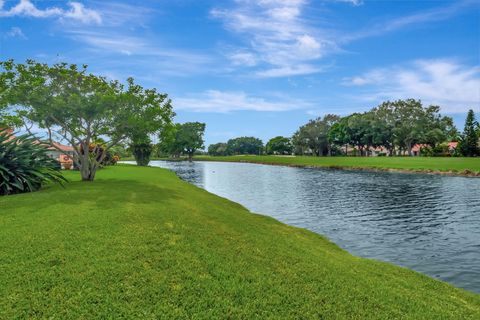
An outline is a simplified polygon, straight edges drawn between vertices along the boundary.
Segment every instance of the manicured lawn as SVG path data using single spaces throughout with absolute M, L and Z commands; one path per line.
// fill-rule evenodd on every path
M 297 156 L 293 157 L 287 156 L 230 156 L 224 157 L 196 156 L 195 160 L 247 162 L 286 165 L 305 166 L 332 167 L 361 168 L 388 169 L 410 170 L 414 171 L 419 170 L 424 171 L 428 170 L 435 171 L 449 171 L 461 173 L 466 170 L 474 172 L 480 172 L 480 158 L 459 158 L 455 157 L 451 158 L 443 157 L 317 157 Z
M 480 319 L 480 296 L 400 267 L 352 256 L 321 236 L 305 230 L 288 226 L 267 217 L 250 213 L 240 205 L 216 196 L 180 180 L 172 173 L 164 169 L 117 166 L 100 171 L 96 182 L 72 182 L 64 189 L 54 186 L 39 192 L 0 198 L 0 318 L 105 319 L 135 318 L 146 319 L 337 319 Z M 78 180 L 78 173 L 68 173 L 69 179 Z

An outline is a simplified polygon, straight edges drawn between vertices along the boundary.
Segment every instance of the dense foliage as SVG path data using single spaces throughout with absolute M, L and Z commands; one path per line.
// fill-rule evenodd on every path
M 432 106 L 424 107 L 419 100 L 407 99 L 408 100 L 387 101 L 367 112 L 361 113 L 355 113 L 341 118 L 334 115 L 327 115 L 323 118 L 312 120 L 297 131 L 292 138 L 296 154 L 332 155 L 332 151 L 339 153 L 348 154 L 348 146 L 352 147 L 362 155 L 369 155 L 372 148 L 382 148 L 390 155 L 401 155 L 405 154 L 412 155 L 412 149 L 415 144 L 427 144 L 434 149 L 438 144 L 448 141 L 455 141 L 459 136 L 451 118 L 439 115 L 439 106 Z
M 148 136 L 143 136 L 145 137 L 141 138 L 138 137 L 132 141 L 131 150 L 134 157 L 138 166 L 146 166 L 149 164 L 151 155 L 153 150 L 153 146 L 151 142 L 151 140 Z
M 281 136 L 277 136 L 269 140 L 266 145 L 265 148 L 267 154 L 275 154 L 282 155 L 291 154 L 293 149 L 293 147 L 290 139 L 286 137 Z
M 208 154 L 214 156 L 226 156 L 227 154 L 227 143 L 220 143 L 222 142 L 214 144 L 209 145 L 208 150 Z
M 160 152 L 173 157 L 178 157 L 185 154 L 191 160 L 196 151 L 204 148 L 204 141 L 205 123 L 195 122 L 189 122 L 182 124 L 176 124 L 167 128 L 160 133 L 160 142 L 158 148 Z
M 295 133 L 292 138 L 293 145 L 294 145 L 296 154 L 311 154 L 319 156 L 322 155 L 331 155 L 332 146 L 328 138 L 328 135 L 331 128 L 340 118 L 339 116 L 328 114 L 322 118 L 318 118 L 314 120 L 311 120 L 306 124 L 300 127 Z
M 5 195 L 36 191 L 43 185 L 48 182 L 56 182 L 61 183 L 66 181 L 60 173 L 60 166 L 57 161 L 47 156 L 47 150 L 46 145 L 39 142 L 35 137 L 28 135 L 24 135 L 16 137 L 6 133 L 0 133 L 0 195 Z
M 479 125 L 477 121 L 476 123 L 475 116 L 473 110 L 469 110 L 466 120 L 465 125 L 464 131 L 460 142 L 459 147 L 461 154 L 465 156 L 480 156 L 479 137 Z
M 227 154 L 231 155 L 244 154 L 255 154 L 257 155 L 262 153 L 264 148 L 263 143 L 260 139 L 253 137 L 239 137 L 232 139 L 228 140 L 227 145 Z
M 89 181 L 94 180 L 96 172 L 110 148 L 131 137 L 134 133 L 150 134 L 155 133 L 169 123 L 174 115 L 170 101 L 166 94 L 159 93 L 154 89 L 145 89 L 134 82 L 132 78 L 127 79 L 126 85 L 87 72 L 87 67 L 63 63 L 56 64 L 52 66 L 29 60 L 24 64 L 17 64 L 12 61 L 1 62 L 0 82 L 3 92 L 0 98 L 0 104 L 3 108 L 10 107 L 16 115 L 20 116 L 27 130 L 35 125 L 45 130 L 49 137 L 49 143 L 55 148 L 54 139 L 67 141 L 74 148 L 73 161 L 79 169 L 83 180 Z M 88 147 L 100 137 L 107 139 L 100 156 L 98 147 L 92 150 Z
M 458 141 L 460 137 L 451 117 L 443 116 L 439 113 L 440 107 L 432 105 L 425 107 L 419 100 L 407 99 L 408 100 L 386 101 L 367 112 L 357 113 L 342 117 L 331 114 L 311 120 L 296 131 L 291 139 L 279 136 L 271 139 L 264 148 L 267 154 L 289 154 L 322 156 L 331 155 L 353 155 L 368 156 L 374 152 L 378 155 L 413 155 L 412 148 L 417 145 L 416 154 L 433 156 L 472 155 L 478 154 L 478 125 L 473 118 L 473 110 L 467 121 L 461 145 L 465 151 L 460 152 L 446 143 L 453 141 Z M 219 143 L 211 145 L 208 150 L 210 155 L 218 156 L 248 154 L 261 154 L 264 149 L 260 139 L 252 137 L 243 137 L 229 140 L 227 144 Z

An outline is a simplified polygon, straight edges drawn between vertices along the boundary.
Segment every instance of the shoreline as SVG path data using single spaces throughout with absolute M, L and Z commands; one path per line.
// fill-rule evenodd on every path
M 212 159 L 198 158 L 194 158 L 193 161 L 199 161 L 206 162 L 204 161 L 221 162 L 244 163 L 260 164 L 301 168 L 318 169 L 339 170 L 354 171 L 377 172 L 385 172 L 411 174 L 420 174 L 437 175 L 457 177 L 480 178 L 480 171 L 474 171 L 466 169 L 462 171 L 450 170 L 446 171 L 429 169 L 412 169 L 390 168 L 359 166 L 324 165 L 316 165 L 288 163 L 281 163 L 262 161 L 231 159 L 233 160 L 215 159 L 212 156 Z M 153 161 L 189 161 L 185 159 L 158 159 Z
M 5 210 L 0 216 L 4 225 L 2 236 L 8 272 L 0 276 L 4 291 L 16 293 L 0 303 L 0 317 L 31 316 L 21 305 L 35 305 L 35 313 L 47 317 L 81 318 L 87 316 L 95 318 L 121 317 L 136 318 L 139 314 L 162 315 L 171 318 L 221 318 L 228 313 L 234 318 L 253 318 L 261 314 L 266 318 L 292 318 L 301 313 L 307 318 L 372 318 L 419 318 L 438 319 L 476 318 L 480 312 L 480 295 L 416 271 L 387 262 L 355 256 L 320 234 L 283 223 L 271 217 L 252 212 L 234 201 L 218 196 L 181 179 L 173 172 L 166 169 L 120 165 L 102 169 L 93 183 L 86 184 L 80 181 L 78 172 L 65 172 L 70 181 L 67 188 L 53 186 L 37 192 L 1 198 L 0 203 Z M 52 288 L 45 294 L 45 282 Z

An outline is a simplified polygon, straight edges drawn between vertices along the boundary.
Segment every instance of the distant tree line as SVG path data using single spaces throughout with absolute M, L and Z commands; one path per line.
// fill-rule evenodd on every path
M 262 140 L 254 137 L 237 137 L 239 138 L 230 139 L 225 143 L 221 143 L 211 144 L 208 149 L 208 153 L 211 155 L 221 156 L 230 155 L 238 155 L 243 154 L 258 155 L 264 153 L 264 146 Z
M 360 113 L 354 113 L 344 117 L 330 114 L 311 120 L 296 131 L 291 138 L 278 136 L 269 140 L 264 147 L 260 139 L 253 137 L 242 137 L 231 139 L 225 143 L 218 143 L 208 146 L 208 154 L 215 156 L 246 154 L 272 154 L 285 155 L 289 154 L 321 156 L 348 155 L 368 156 L 372 154 L 372 150 L 380 150 L 376 155 L 413 155 L 412 147 L 420 145 L 422 155 L 480 156 L 479 146 L 480 132 L 479 126 L 472 109 L 468 113 L 463 134 L 459 133 L 455 126 L 451 117 L 441 115 L 439 106 L 432 105 L 424 107 L 420 100 L 408 99 L 407 100 L 387 101 L 366 112 Z M 458 142 L 458 146 L 452 151 L 447 142 Z

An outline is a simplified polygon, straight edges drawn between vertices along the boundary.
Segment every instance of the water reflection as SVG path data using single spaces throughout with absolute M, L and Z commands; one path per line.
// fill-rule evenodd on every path
M 288 224 L 306 228 L 325 235 L 342 247 L 356 255 L 387 261 L 414 269 L 473 291 L 480 292 L 480 179 L 380 172 L 376 173 L 335 170 L 308 169 L 237 163 L 199 162 L 176 162 L 154 161 L 151 165 L 172 169 L 182 178 L 214 193 L 240 203 L 252 211 L 269 215 Z

